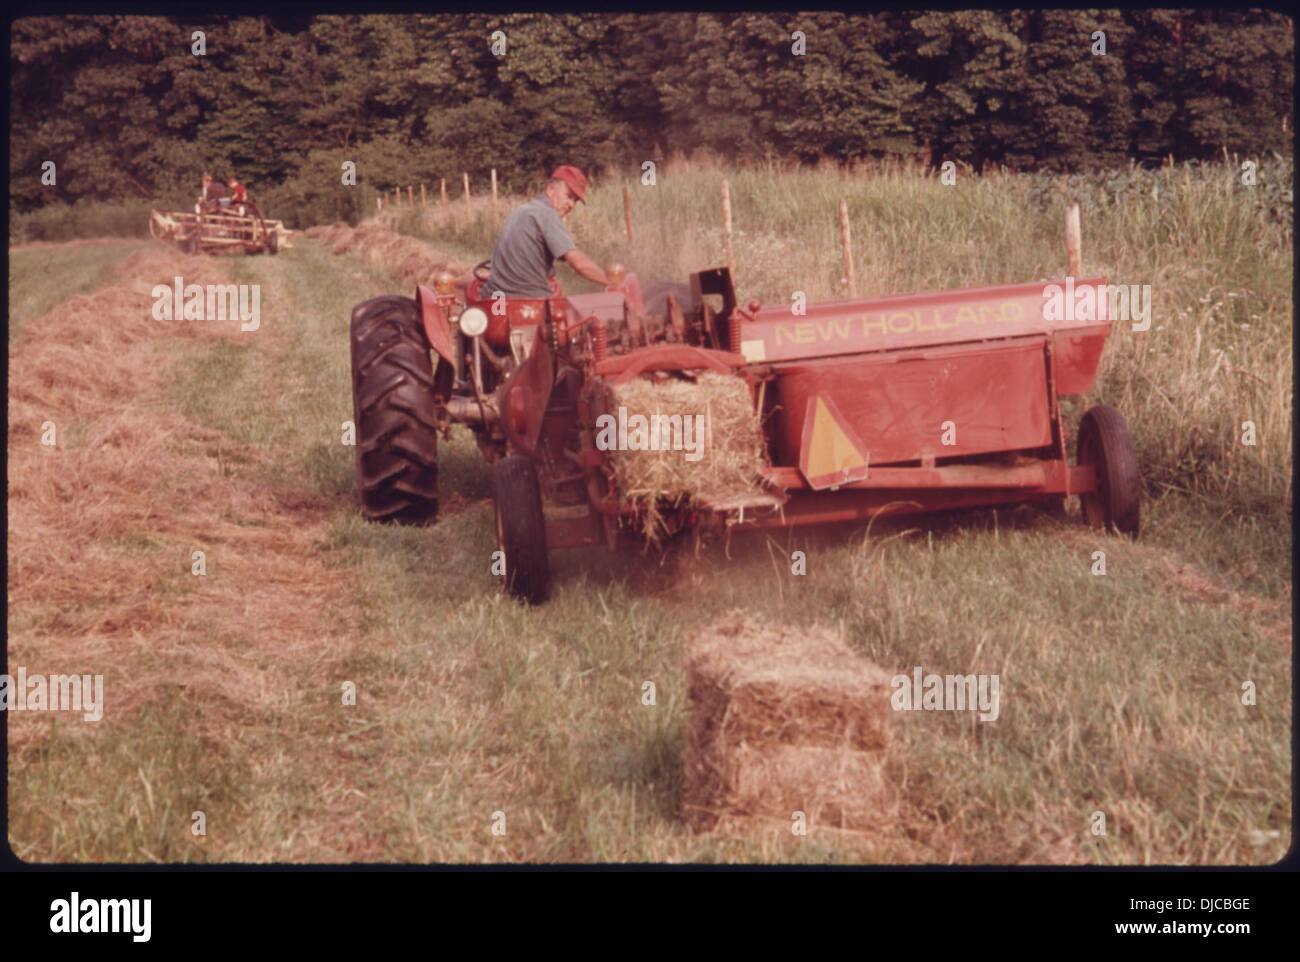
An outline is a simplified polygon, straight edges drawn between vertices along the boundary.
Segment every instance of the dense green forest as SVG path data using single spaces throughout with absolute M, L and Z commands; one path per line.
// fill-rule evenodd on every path
M 1164 158 L 1197 159 L 1228 152 L 1290 151 L 1294 61 L 1293 21 L 1275 12 L 1198 10 L 1049 10 L 870 13 L 442 14 L 438 15 L 178 17 L 98 16 L 23 18 L 11 24 L 11 214 L 58 202 L 160 202 L 194 197 L 201 168 L 236 175 L 254 191 L 326 220 L 361 213 L 360 191 L 340 190 L 342 163 L 355 161 L 359 186 L 383 187 L 470 175 L 480 185 L 495 166 L 506 189 L 525 189 L 555 163 L 574 163 L 593 171 L 624 164 L 630 178 L 644 161 L 708 150 L 735 162 L 845 160 L 893 155 L 1070 172 Z M 42 184 L 42 164 L 55 163 L 56 185 Z

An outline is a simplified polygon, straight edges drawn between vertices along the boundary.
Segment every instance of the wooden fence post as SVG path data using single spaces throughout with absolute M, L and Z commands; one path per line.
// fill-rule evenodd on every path
M 442 215 L 444 218 L 449 214 L 448 205 L 448 198 L 445 178 L 440 179 L 441 199 L 441 207 Z
M 851 246 L 851 232 L 846 199 L 841 199 L 839 203 L 839 213 L 845 275 L 849 297 L 856 298 L 857 292 Z
M 725 262 L 729 270 L 733 268 L 732 249 L 732 223 L 729 184 L 724 178 L 721 187 L 723 214 L 724 245 L 725 253 Z
M 1081 274 L 1081 239 L 1080 208 L 1078 202 L 1069 206 L 1066 213 L 1066 231 L 1068 270 L 1068 276 L 1078 278 Z
M 463 176 L 463 185 L 467 214 L 472 214 L 470 191 L 468 173 L 464 171 Z
M 630 202 L 628 189 L 625 184 L 622 190 L 626 232 L 629 248 L 632 244 L 632 228 L 630 216 Z
M 497 172 L 495 168 L 491 168 L 491 184 L 492 202 L 494 207 L 497 205 L 498 199 Z
M 421 183 L 421 204 L 422 208 L 427 208 L 426 190 L 425 183 Z
M 409 185 L 407 189 L 408 205 L 409 207 L 413 207 L 413 187 Z

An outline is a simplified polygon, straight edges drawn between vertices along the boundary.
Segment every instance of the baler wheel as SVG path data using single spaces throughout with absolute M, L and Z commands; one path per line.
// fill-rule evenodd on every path
M 420 319 L 419 308 L 413 299 L 388 294 L 365 301 L 352 310 L 351 339 L 357 475 L 363 514 L 368 520 L 418 525 L 431 523 L 437 516 L 437 408 L 429 345 Z
M 1078 430 L 1078 463 L 1094 465 L 1098 485 L 1095 491 L 1080 496 L 1085 521 L 1094 528 L 1112 529 L 1135 538 L 1139 534 L 1141 482 L 1134 445 L 1122 414 L 1113 406 L 1104 405 L 1092 408 L 1083 415 Z
M 277 254 L 279 245 L 278 240 L 278 232 L 274 229 L 267 232 L 266 250 L 272 255 Z
M 182 243 L 182 248 L 185 254 L 196 255 L 199 251 L 199 228 L 196 226 L 190 234 Z
M 512 455 L 498 460 L 493 466 L 494 498 L 498 548 L 504 555 L 505 587 L 512 595 L 531 604 L 539 604 L 545 599 L 550 579 L 545 527 L 539 482 L 534 462 L 527 457 Z

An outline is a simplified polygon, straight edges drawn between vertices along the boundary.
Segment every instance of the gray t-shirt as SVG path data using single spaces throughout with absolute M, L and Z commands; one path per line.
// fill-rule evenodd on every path
M 559 214 L 543 194 L 519 208 L 506 219 L 491 259 L 491 276 L 483 291 L 489 295 L 499 290 L 509 297 L 546 297 L 551 295 L 548 279 L 554 275 L 554 260 L 577 248 Z

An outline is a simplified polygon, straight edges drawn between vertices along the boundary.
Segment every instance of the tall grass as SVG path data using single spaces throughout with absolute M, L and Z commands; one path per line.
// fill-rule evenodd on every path
M 81 200 L 70 204 L 56 203 L 28 212 L 10 210 L 9 227 L 9 244 L 38 241 L 64 241 L 80 238 L 114 237 L 149 238 L 149 212 L 151 205 L 146 202 Z
M 1293 163 L 1276 155 L 1260 160 L 1254 186 L 1244 185 L 1240 159 L 1069 176 L 999 172 L 983 178 L 959 167 L 951 187 L 935 174 L 897 168 L 854 173 L 831 169 L 729 169 L 682 162 L 660 167 L 653 187 L 634 179 L 598 181 L 567 220 L 578 246 L 601 262 L 623 261 L 643 279 L 685 279 L 690 272 L 724 263 L 720 184 L 725 177 L 730 183 L 734 277 L 741 303 L 788 304 L 797 290 L 813 301 L 846 297 L 838 215 L 839 200 L 846 199 L 852 224 L 852 250 L 859 296 L 1061 278 L 1065 275 L 1064 212 L 1069 203 L 1080 203 L 1083 223 L 1083 272 L 1113 283 L 1151 285 L 1151 330 L 1135 333 L 1127 323 L 1114 325 L 1089 404 L 1116 403 L 1130 422 L 1150 495 L 1176 489 L 1239 510 L 1289 511 L 1291 494 Z M 382 217 L 397 229 L 423 237 L 469 260 L 487 259 L 504 219 L 524 196 L 453 204 L 445 218 L 437 207 L 387 209 Z M 632 240 L 625 235 L 622 190 L 630 191 Z M 560 276 L 568 291 L 589 288 L 564 266 Z M 1254 424 L 1254 445 L 1243 443 L 1249 422 Z

